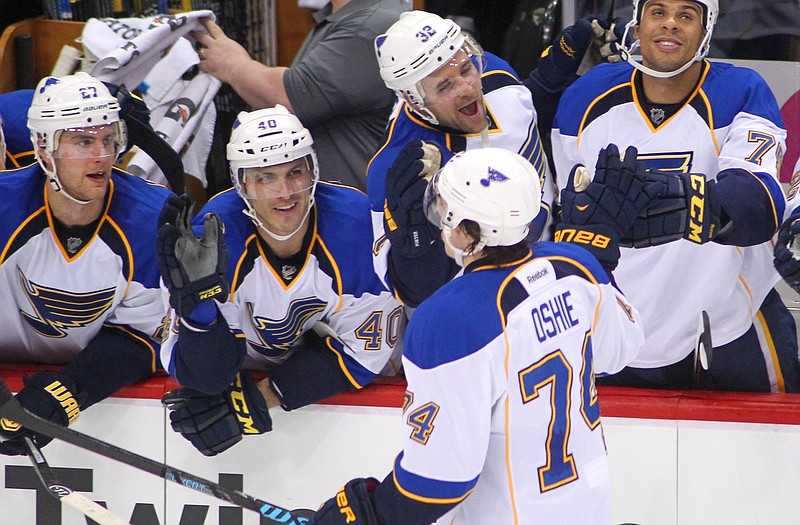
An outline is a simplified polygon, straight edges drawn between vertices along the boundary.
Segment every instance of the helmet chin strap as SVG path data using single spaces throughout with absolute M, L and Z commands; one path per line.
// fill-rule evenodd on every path
M 464 258 L 473 254 L 481 250 L 485 246 L 485 242 L 478 242 L 475 246 L 472 251 L 468 252 L 454 246 L 451 241 L 452 228 L 447 227 L 443 227 L 444 239 L 446 245 L 450 248 L 453 253 L 453 258 L 458 266 L 464 268 Z
M 256 226 L 262 230 L 269 236 L 275 240 L 280 241 L 285 241 L 291 239 L 303 226 L 303 225 L 310 214 L 311 209 L 314 203 L 314 197 L 312 194 L 309 198 L 309 205 L 303 218 L 296 229 L 287 235 L 279 235 L 269 230 L 258 217 L 256 212 L 250 204 L 248 200 L 244 199 L 247 209 L 242 211 L 242 213 L 249 217 L 253 221 Z
M 48 177 L 49 183 L 54 190 L 73 202 L 80 205 L 87 205 L 95 201 L 94 199 L 85 201 L 76 198 L 69 194 L 60 182 L 56 172 L 54 159 L 50 156 L 49 160 L 52 164 L 54 166 L 52 170 L 46 168 L 42 162 L 41 164 Z
M 633 59 L 632 54 L 634 50 L 641 46 L 638 39 L 631 44 L 630 49 L 623 45 L 618 46 L 622 58 L 636 69 L 647 75 L 657 78 L 670 78 L 679 75 L 688 69 L 696 62 L 702 61 L 708 53 L 711 33 L 707 31 L 705 36 L 692 59 L 676 70 L 664 72 L 654 70 Z M 625 43 L 630 29 L 635 25 L 635 21 L 631 21 L 627 25 L 621 42 Z

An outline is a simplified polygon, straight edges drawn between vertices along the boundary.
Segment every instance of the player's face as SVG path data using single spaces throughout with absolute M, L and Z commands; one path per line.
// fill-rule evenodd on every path
M 639 39 L 644 65 L 657 71 L 667 72 L 676 70 L 691 60 L 697 51 L 705 35 L 705 29 L 703 23 L 703 11 L 701 5 L 693 1 L 681 0 L 652 0 L 644 4 L 641 21 L 635 28 L 635 37 Z
M 421 81 L 422 88 L 425 94 L 425 105 L 436 117 L 441 125 L 466 133 L 480 133 L 488 124 L 482 91 L 480 73 L 467 53 L 460 49 L 449 62 Z
M 297 230 L 303 221 L 307 220 L 307 214 L 310 204 L 310 195 L 313 185 L 313 172 L 307 157 L 286 163 L 265 167 L 245 169 L 242 188 L 244 194 L 266 228 L 278 235 L 287 235 Z
M 53 154 L 59 180 L 68 194 L 79 200 L 92 200 L 104 198 L 109 185 L 112 167 L 120 150 L 119 128 L 115 125 L 104 125 L 72 130 L 64 130 L 58 139 L 58 147 Z

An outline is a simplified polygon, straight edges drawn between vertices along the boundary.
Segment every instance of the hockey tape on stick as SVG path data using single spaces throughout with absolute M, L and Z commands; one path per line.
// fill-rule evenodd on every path
M 27 435 L 24 440 L 31 463 L 38 478 L 49 494 L 63 503 L 74 508 L 95 522 L 100 525 L 130 525 L 130 523 L 83 495 L 75 492 L 58 479 L 48 464 L 41 451 Z
M 4 381 L 0 377 L 0 417 L 15 421 L 25 428 L 117 461 L 205 494 L 259 513 L 269 523 L 288 525 L 303 525 L 307 523 L 314 512 L 308 509 L 289 510 L 253 497 L 240 491 L 227 489 L 213 482 L 143 456 L 41 418 L 25 409 L 14 396 Z M 266 523 L 262 518 L 261 523 Z

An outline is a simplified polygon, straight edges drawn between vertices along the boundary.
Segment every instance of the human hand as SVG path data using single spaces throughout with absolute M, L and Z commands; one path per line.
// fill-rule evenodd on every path
M 252 60 L 245 48 L 234 40 L 229 38 L 219 26 L 209 18 L 204 18 L 202 22 L 207 32 L 194 31 L 189 34 L 197 41 L 198 53 L 200 60 L 199 67 L 201 71 L 207 72 L 222 82 L 230 84 L 237 78 L 238 72 L 242 66 L 249 64 Z

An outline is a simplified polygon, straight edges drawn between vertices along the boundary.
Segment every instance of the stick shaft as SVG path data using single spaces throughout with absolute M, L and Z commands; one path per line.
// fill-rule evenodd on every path
M 108 443 L 41 418 L 23 408 L 8 388 L 4 381 L 0 377 L 0 416 L 17 422 L 26 429 L 54 438 L 144 471 L 194 490 L 259 513 L 273 523 L 287 525 L 302 525 L 308 521 L 305 517 L 310 511 L 305 510 L 291 511 L 253 497 L 236 490 L 229 490 L 213 482 Z

